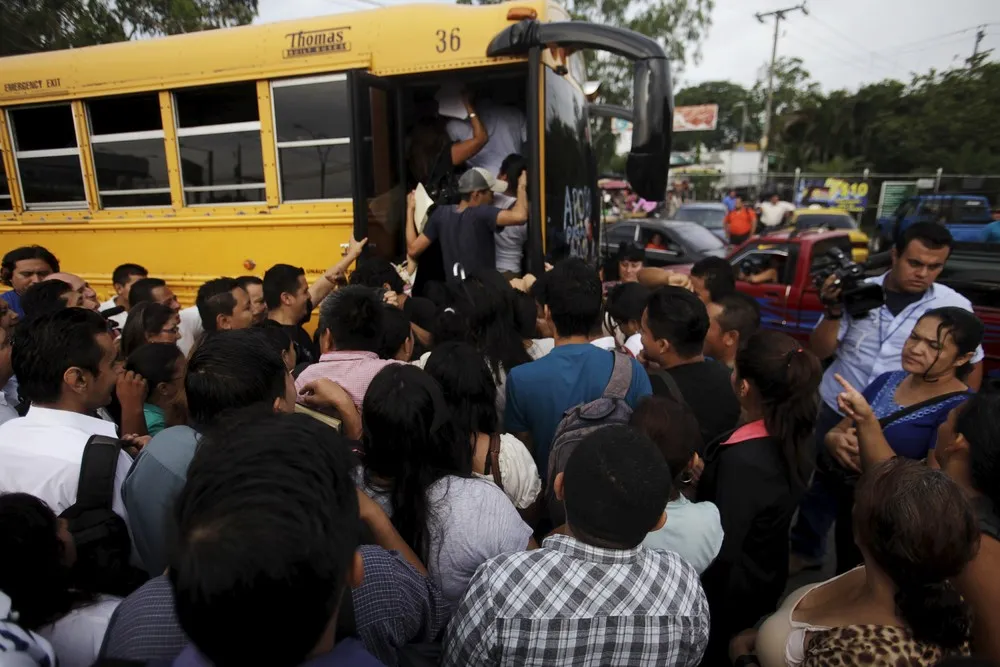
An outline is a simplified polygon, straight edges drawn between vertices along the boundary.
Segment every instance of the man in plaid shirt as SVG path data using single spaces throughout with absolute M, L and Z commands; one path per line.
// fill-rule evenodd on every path
M 545 539 L 539 550 L 499 555 L 479 567 L 447 630 L 443 666 L 487 665 L 572 665 L 576 667 L 663 665 L 684 667 L 698 665 L 707 644 L 710 624 L 709 608 L 696 571 L 675 553 L 646 549 L 640 545 L 647 532 L 663 527 L 672 474 L 660 453 L 647 438 L 624 427 L 609 426 L 589 435 L 578 446 L 554 482 L 555 494 L 565 503 L 567 523 L 560 532 Z

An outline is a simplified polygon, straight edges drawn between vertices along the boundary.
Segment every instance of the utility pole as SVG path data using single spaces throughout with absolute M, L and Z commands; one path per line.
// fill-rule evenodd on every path
M 764 23 L 767 17 L 774 16 L 774 31 L 771 58 L 768 75 L 768 83 L 764 130 L 761 142 L 761 160 L 760 171 L 762 175 L 766 173 L 767 167 L 767 152 L 769 144 L 772 120 L 774 85 L 774 78 L 777 47 L 781 21 L 785 19 L 787 14 L 797 11 L 802 11 L 804 15 L 809 15 L 805 2 L 798 5 L 765 13 L 756 13 L 755 16 L 760 23 Z

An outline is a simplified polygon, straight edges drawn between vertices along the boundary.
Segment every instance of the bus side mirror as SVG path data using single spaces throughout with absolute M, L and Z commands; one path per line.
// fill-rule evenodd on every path
M 634 97 L 632 146 L 626 162 L 626 174 L 633 191 L 643 198 L 652 201 L 662 201 L 667 185 L 672 136 L 673 105 L 669 67 L 666 58 L 647 58 L 634 61 Z

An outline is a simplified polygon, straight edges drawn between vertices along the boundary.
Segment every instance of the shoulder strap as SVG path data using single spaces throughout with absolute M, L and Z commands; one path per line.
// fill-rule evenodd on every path
M 616 351 L 612 351 L 614 364 L 611 376 L 607 385 L 603 393 L 603 397 L 615 399 L 624 400 L 627 393 L 630 387 L 632 375 L 632 361 L 628 356 Z
M 73 507 L 79 511 L 94 509 L 111 509 L 114 495 L 114 481 L 119 457 L 123 443 L 118 439 L 93 434 L 88 440 L 83 454 L 76 501 Z
M 883 429 L 889 425 L 906 417 L 922 409 L 943 403 L 955 397 L 967 394 L 967 391 L 956 391 L 931 398 L 903 408 L 879 420 L 880 427 Z
M 662 381 L 666 387 L 669 396 L 673 399 L 682 404 L 687 405 L 679 386 L 670 373 L 664 370 L 656 370 L 650 376 L 655 377 Z
M 492 469 L 492 474 L 494 481 L 499 488 L 503 489 L 502 478 L 499 461 L 501 441 L 499 433 L 495 433 L 490 436 L 490 440 L 488 456 Z

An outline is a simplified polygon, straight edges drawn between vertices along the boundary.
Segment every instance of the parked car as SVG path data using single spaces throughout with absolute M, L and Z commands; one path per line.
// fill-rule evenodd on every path
M 724 204 L 717 202 L 689 202 L 681 205 L 671 219 L 676 220 L 694 222 L 704 227 L 721 239 L 725 244 L 728 240 L 724 228 L 724 219 L 728 210 Z
M 981 239 L 984 226 L 994 221 L 988 200 L 985 196 L 957 194 L 929 194 L 910 197 L 902 203 L 892 215 L 879 218 L 876 230 L 872 238 L 871 250 L 876 253 L 888 251 L 897 236 L 904 232 L 907 227 L 915 222 L 934 222 L 945 225 L 958 242 L 976 242 Z
M 859 229 L 854 217 L 844 209 L 828 208 L 801 208 L 792 212 L 790 219 L 790 226 L 796 230 L 836 231 L 840 230 L 847 231 L 851 242 L 851 256 L 854 261 L 862 263 L 868 259 L 869 253 L 869 238 L 867 234 Z
M 691 264 L 709 256 L 726 257 L 726 247 L 724 242 L 704 227 L 693 222 L 652 218 L 648 219 L 622 220 L 605 226 L 602 238 L 602 257 L 607 259 L 615 256 L 621 243 L 631 243 L 646 248 L 646 266 L 670 266 L 682 264 Z M 660 238 L 660 244 L 654 248 L 657 234 Z

